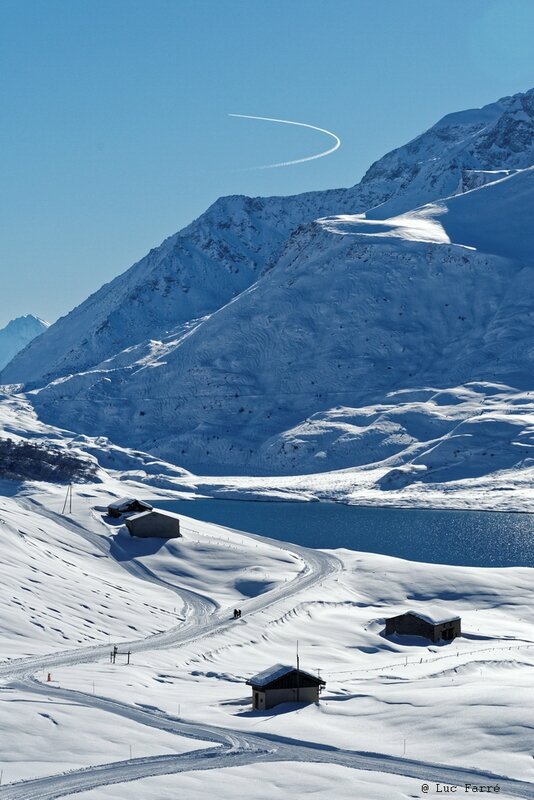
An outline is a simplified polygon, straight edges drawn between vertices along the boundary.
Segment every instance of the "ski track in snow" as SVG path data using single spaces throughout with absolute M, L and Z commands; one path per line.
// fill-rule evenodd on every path
M 40 778 L 23 780 L 0 787 L 0 799 L 5 800 L 50 800 L 110 785 L 151 777 L 268 762 L 323 762 L 356 769 L 400 775 L 417 779 L 459 785 L 468 782 L 476 784 L 500 784 L 500 791 L 517 798 L 534 798 L 534 784 L 474 769 L 452 767 L 377 753 L 349 750 L 262 733 L 243 732 L 207 724 L 185 722 L 152 708 L 128 704 L 101 696 L 45 685 L 32 678 L 33 673 L 58 666 L 86 663 L 108 655 L 109 645 L 101 645 L 42 656 L 15 659 L 0 666 L 0 680 L 11 688 L 62 699 L 80 705 L 98 709 L 152 728 L 211 743 L 216 746 L 179 755 L 167 754 L 96 765 Z M 136 652 L 174 646 L 202 638 L 233 624 L 226 609 L 214 610 L 214 603 L 190 591 L 173 589 L 183 596 L 186 604 L 186 620 L 184 624 L 145 638 L 120 644 Z M 244 616 L 260 611 L 309 587 L 340 569 L 340 562 L 332 555 L 292 545 L 280 546 L 279 542 L 263 537 L 252 537 L 299 556 L 305 567 L 294 580 L 243 604 Z M 107 541 L 79 524 L 62 520 L 69 529 L 107 551 Z M 141 579 L 160 583 L 168 589 L 170 585 L 134 562 L 126 568 Z M 40 512 L 56 520 L 59 516 L 39 506 Z

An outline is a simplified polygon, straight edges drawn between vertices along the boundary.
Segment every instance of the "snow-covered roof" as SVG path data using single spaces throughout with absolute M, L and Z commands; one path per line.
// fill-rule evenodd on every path
M 144 506 L 148 509 L 152 508 L 149 504 L 143 501 L 138 500 L 135 498 L 128 497 L 124 497 L 117 500 L 109 504 L 108 508 L 112 508 L 119 511 L 125 509 L 133 503 L 138 503 Z
M 172 512 L 171 512 L 157 508 L 150 507 L 148 510 L 136 513 L 129 516 L 127 522 L 131 522 L 149 515 L 169 517 L 178 520 L 180 519 L 178 515 Z
M 289 673 L 296 671 L 296 667 L 288 665 L 276 664 L 271 667 L 253 676 L 246 681 L 247 685 L 261 686 L 265 686 Z M 323 684 L 326 682 L 316 676 L 299 669 L 299 673 L 308 677 Z
M 425 607 L 424 611 L 412 609 L 409 609 L 406 613 L 413 615 L 433 625 L 436 625 L 454 621 L 460 619 L 460 616 L 456 614 L 452 614 L 445 609 L 443 609 L 436 607 Z

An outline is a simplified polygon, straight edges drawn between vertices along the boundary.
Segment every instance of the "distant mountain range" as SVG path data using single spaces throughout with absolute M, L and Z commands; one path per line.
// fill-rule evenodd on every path
M 0 369 L 2 369 L 22 350 L 34 339 L 50 327 L 48 323 L 32 315 L 26 315 L 11 320 L 4 328 L 0 329 Z
M 25 383 L 39 415 L 47 421 L 151 452 L 197 472 L 310 472 L 386 462 L 391 466 L 390 482 L 455 479 L 498 469 L 519 468 L 534 455 L 529 392 L 533 388 L 534 335 L 534 94 L 533 90 L 476 109 L 448 115 L 425 133 L 376 162 L 356 187 L 280 198 L 222 197 L 201 217 L 100 290 L 21 351 L 0 375 L 4 383 Z

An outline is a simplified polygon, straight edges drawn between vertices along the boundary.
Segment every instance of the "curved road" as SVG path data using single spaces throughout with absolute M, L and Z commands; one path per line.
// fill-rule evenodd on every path
M 165 631 L 139 639 L 120 641 L 121 648 L 137 652 L 172 647 L 193 641 L 236 624 L 228 609 L 218 609 L 214 601 L 192 591 L 176 587 L 160 579 L 139 561 L 133 560 L 115 562 L 138 578 L 158 584 L 177 593 L 185 603 L 185 621 Z M 289 544 L 281 546 L 279 541 L 244 533 L 239 530 L 239 534 L 271 545 L 277 549 L 294 554 L 303 562 L 303 569 L 294 579 L 241 604 L 244 617 L 264 610 L 282 599 L 286 599 L 324 579 L 329 575 L 341 570 L 341 562 L 335 557 L 325 553 Z M 0 663 L 0 678 L 2 682 L 26 677 L 40 670 L 46 671 L 59 666 L 87 663 L 109 656 L 109 643 L 41 655 L 11 660 Z M 81 536 L 112 559 L 109 539 L 86 529 L 79 524 L 44 509 L 36 503 L 27 500 L 24 505 L 53 520 L 77 535 Z
M 199 771 L 267 762 L 322 762 L 355 769 L 400 775 L 428 783 L 439 783 L 460 786 L 466 783 L 477 785 L 499 785 L 501 794 L 526 800 L 534 798 L 534 784 L 468 768 L 459 768 L 368 752 L 346 750 L 311 742 L 299 741 L 278 736 L 251 732 L 244 732 L 203 724 L 182 722 L 161 712 L 71 690 L 49 688 L 36 682 L 26 681 L 12 687 L 81 704 L 89 702 L 92 707 L 118 715 L 150 727 L 218 745 L 178 755 L 169 754 L 110 763 L 41 778 L 17 782 L 0 788 L 0 800 L 51 800 L 113 784 L 194 770 Z
M 209 725 L 184 722 L 158 711 L 72 690 L 48 687 L 30 678 L 35 671 L 62 665 L 89 662 L 108 655 L 109 644 L 4 662 L 0 667 L 0 680 L 11 681 L 12 687 L 96 708 L 154 728 L 209 743 L 210 747 L 178 755 L 164 755 L 99 765 L 50 776 L 0 786 L 0 800 L 50 800 L 117 783 L 193 770 L 215 769 L 271 761 L 324 762 L 357 769 L 397 774 L 427 782 L 461 785 L 465 783 L 500 785 L 500 793 L 519 798 L 534 798 L 534 784 L 479 771 L 417 761 L 380 754 L 352 751 L 260 733 L 239 731 Z M 215 605 L 205 597 L 161 583 L 179 592 L 186 604 L 186 622 L 167 631 L 121 644 L 135 652 L 173 646 L 192 641 L 235 624 L 226 610 L 213 610 Z M 244 616 L 263 610 L 282 599 L 286 599 L 341 569 L 341 562 L 331 555 L 289 544 L 283 549 L 277 541 L 250 536 L 292 553 L 303 561 L 305 567 L 295 579 L 243 604 Z M 110 548 L 103 538 L 70 521 L 69 530 L 89 539 L 101 549 Z M 143 579 L 158 582 L 158 578 L 134 562 L 127 567 Z

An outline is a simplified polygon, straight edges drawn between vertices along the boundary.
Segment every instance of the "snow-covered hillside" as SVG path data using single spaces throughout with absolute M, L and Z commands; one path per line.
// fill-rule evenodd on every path
M 198 494 L 198 479 L 142 453 L 122 450 L 101 437 L 76 436 L 38 421 L 25 397 L 6 394 L 0 405 L 1 434 L 20 441 L 25 438 L 82 455 L 90 453 L 107 466 L 94 482 L 72 487 L 72 505 L 65 506 L 65 486 L 4 481 L 0 486 L 1 569 L 0 596 L 0 727 L 1 797 L 7 800 L 77 796 L 99 800 L 137 796 L 161 800 L 181 794 L 200 800 L 213 794 L 229 800 L 238 790 L 255 800 L 284 796 L 330 798 L 335 781 L 335 798 L 402 799 L 419 796 L 422 783 L 498 785 L 501 798 L 532 798 L 532 742 L 533 712 L 531 675 L 534 662 L 532 570 L 522 566 L 496 569 L 417 563 L 370 552 L 312 550 L 196 520 L 194 502 L 189 516 L 181 516 L 182 539 L 167 540 L 130 538 L 121 520 L 107 517 L 108 502 L 127 493 L 156 503 L 166 495 L 159 483 Z M 293 664 L 297 639 L 302 668 L 319 672 L 327 685 L 317 705 L 284 704 L 266 712 L 253 712 L 247 678 L 278 661 Z M 487 385 L 417 398 L 404 394 L 405 414 L 418 429 L 418 408 L 432 407 L 437 426 L 456 403 L 458 421 L 483 405 L 489 418 L 506 414 L 506 405 L 525 413 L 528 400 Z M 384 618 L 414 607 L 462 615 L 462 639 L 434 644 L 419 637 L 384 637 Z M 307 478 L 310 492 L 345 491 L 355 475 L 338 473 Z M 284 479 L 289 493 L 304 493 L 304 478 Z M 273 499 L 272 479 L 256 479 L 256 490 Z M 383 424 L 394 420 L 395 409 L 381 408 Z M 115 643 L 120 651 L 113 665 L 109 654 Z M 240 607 L 243 617 L 234 621 L 231 609 Z M 483 498 L 491 503 L 496 482 Z M 480 503 L 480 488 L 473 482 L 472 491 Z M 384 476 L 385 468 L 367 471 Z
M 37 348 L 28 350 L 2 374 L 2 381 L 9 383 L 27 382 L 38 383 L 56 377 L 90 368 L 130 347 L 146 344 L 183 333 L 185 324 L 214 312 L 252 284 L 270 262 L 275 260 L 290 232 L 302 222 L 341 209 L 349 211 L 350 207 L 342 202 L 343 192 L 332 191 L 289 198 L 249 198 L 240 196 L 220 198 L 197 220 L 182 231 L 170 237 L 125 273 L 104 286 L 66 316 L 57 321 Z M 121 360 L 134 361 L 127 353 Z
M 254 800 L 287 796 L 288 786 L 296 798 L 333 796 L 341 800 L 419 797 L 422 783 L 498 785 L 502 798 L 532 798 L 532 671 L 534 660 L 532 584 L 530 568 L 485 569 L 416 563 L 370 553 L 310 550 L 182 517 L 182 540 L 135 540 L 105 516 L 105 506 L 114 492 L 114 479 L 109 476 L 101 483 L 74 489 L 73 514 L 61 514 L 62 491 L 41 484 L 0 499 L 0 518 L 3 530 L 0 635 L 2 642 L 0 724 L 1 797 L 10 800 L 78 795 L 96 800 L 111 798 L 231 797 L 238 787 Z M 265 712 L 253 712 L 247 678 L 279 660 L 293 664 L 297 638 L 302 669 L 318 671 L 327 684 L 318 703 L 304 706 L 287 703 Z M 462 637 L 451 643 L 431 643 L 419 637 L 384 637 L 384 618 L 416 606 L 423 613 L 432 607 L 462 615 Z M 120 651 L 114 664 L 108 658 L 114 643 Z M 230 612 L 238 603 L 243 617 L 236 621 Z
M 90 368 L 130 347 L 151 339 L 162 340 L 183 323 L 205 316 L 220 308 L 257 279 L 265 268 L 273 264 L 292 230 L 319 217 L 338 213 L 359 213 L 380 205 L 377 211 L 383 218 L 459 191 L 474 182 L 474 173 L 530 167 L 534 162 L 534 89 L 477 109 L 450 114 L 416 139 L 384 156 L 370 168 L 360 184 L 348 189 L 269 198 L 228 197 L 219 199 L 204 215 L 160 246 L 52 326 L 46 337 L 19 357 L 2 376 L 5 383 L 38 382 Z
M 455 398 L 450 414 L 443 407 L 436 417 L 432 397 L 440 392 L 476 382 L 509 385 L 500 398 L 530 388 L 534 274 L 526 259 L 533 234 L 526 223 L 534 202 L 534 171 L 528 169 L 496 183 L 379 223 L 362 215 L 327 218 L 311 224 L 294 236 L 276 265 L 251 288 L 181 338 L 131 367 L 95 370 L 57 380 L 33 395 L 33 403 L 44 417 L 67 427 L 106 435 L 200 471 L 210 464 L 284 473 L 319 471 L 376 462 L 410 447 L 410 458 L 435 448 L 437 438 L 451 438 L 458 421 Z M 532 418 L 528 401 L 497 437 L 526 437 Z M 395 424 L 373 423 L 391 403 L 388 394 L 410 389 L 413 397 L 398 394 Z M 510 467 L 532 453 L 512 447 L 498 450 L 499 467 Z M 470 449 L 483 451 L 491 437 L 488 428 L 478 423 Z M 337 421 L 325 441 L 322 419 L 325 413 Z M 467 477 L 473 474 L 472 458 L 460 459 Z M 480 416 L 482 407 L 469 405 L 471 417 Z M 416 413 L 408 400 L 419 402 Z
M 26 315 L 12 320 L 3 328 L 0 331 L 0 369 L 2 369 L 21 351 L 33 340 L 48 329 L 49 324 L 41 319 L 32 315 Z
M 407 470 L 390 483 L 425 473 L 427 480 L 471 478 L 500 469 L 521 469 L 531 456 L 532 411 L 529 396 L 533 363 L 534 283 L 533 265 L 534 161 L 534 90 L 478 109 L 450 115 L 421 136 L 378 161 L 355 188 L 286 198 L 222 198 L 197 220 L 53 326 L 2 373 L 3 381 L 30 383 L 28 396 L 44 420 L 91 435 L 104 435 L 121 445 L 135 447 L 198 472 L 316 472 L 378 463 Z M 488 416 L 487 397 L 498 412 Z M 498 452 L 485 459 L 491 443 Z

